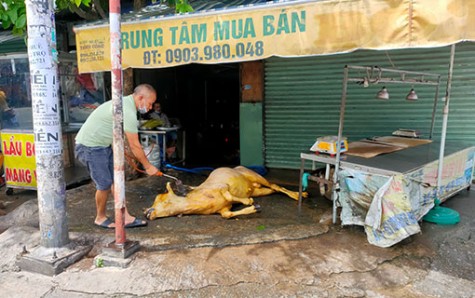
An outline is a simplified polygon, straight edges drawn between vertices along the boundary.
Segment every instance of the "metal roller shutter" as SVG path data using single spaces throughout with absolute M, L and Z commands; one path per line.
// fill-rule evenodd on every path
M 13 35 L 9 32 L 0 32 L 0 55 L 15 53 L 26 53 L 27 51 L 27 47 L 24 38 L 20 36 L 17 36 Z
M 441 109 L 445 95 L 450 51 L 450 47 L 443 48 L 382 51 L 358 51 L 353 53 L 328 56 L 284 59 L 285 58 L 270 58 L 265 61 L 264 140 L 265 163 L 268 167 L 297 169 L 299 165 L 299 153 L 308 150 L 317 137 L 325 135 L 336 135 L 338 131 L 340 100 L 342 89 L 343 68 L 346 64 L 370 66 L 375 65 L 382 67 L 424 72 L 437 73 L 442 75 L 434 135 L 436 140 L 440 137 L 441 125 Z M 427 137 L 430 128 L 435 88 L 426 86 L 414 86 L 419 97 L 418 102 L 408 102 L 404 99 L 412 86 L 395 84 L 386 86 L 390 94 L 390 101 L 379 101 L 373 98 L 382 85 L 375 85 L 367 88 L 354 84 L 348 84 L 348 101 L 345 117 L 344 136 L 348 137 L 349 141 L 374 136 L 388 135 L 398 128 L 418 129 Z M 449 119 L 447 135 L 447 140 L 467 141 L 475 144 L 475 74 L 475 43 L 463 43 L 457 45 L 456 50 Z

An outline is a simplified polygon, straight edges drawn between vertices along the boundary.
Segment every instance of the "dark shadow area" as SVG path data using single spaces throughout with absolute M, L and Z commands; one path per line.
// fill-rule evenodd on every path
M 142 83 L 152 84 L 157 91 L 157 97 L 162 106 L 162 111 L 172 118 L 178 119 L 186 133 L 185 140 L 177 140 L 186 143 L 186 167 L 205 167 L 231 166 L 240 164 L 239 153 L 239 64 L 199 65 L 188 65 L 162 69 L 144 69 L 134 70 L 135 85 Z M 177 151 L 182 147 L 178 144 Z

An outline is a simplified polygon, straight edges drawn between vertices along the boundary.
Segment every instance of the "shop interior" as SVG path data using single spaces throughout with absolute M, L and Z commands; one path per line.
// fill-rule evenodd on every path
M 159 69 L 134 69 L 134 85 L 145 83 L 151 84 L 157 91 L 157 99 L 161 104 L 162 110 L 174 123 L 178 123 L 185 132 L 186 143 L 186 158 L 185 163 L 186 167 L 203 167 L 234 166 L 240 164 L 239 155 L 239 99 L 240 95 L 239 70 L 239 63 L 232 64 L 202 65 L 195 64 Z M 183 142 L 181 133 L 177 142 Z M 180 144 L 176 149 L 180 151 Z M 178 151 L 178 155 L 183 153 Z
M 28 60 L 26 56 L 19 55 L 19 57 L 10 57 L 7 59 L 0 59 L 0 92 L 2 92 L 0 96 L 0 129 L 15 128 L 32 128 L 31 109 L 31 98 L 29 95 L 29 75 Z

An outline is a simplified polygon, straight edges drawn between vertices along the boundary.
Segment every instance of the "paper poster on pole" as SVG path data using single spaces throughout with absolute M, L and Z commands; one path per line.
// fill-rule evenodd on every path
M 34 38 L 33 40 L 29 40 L 28 45 L 28 52 L 30 57 L 29 61 L 30 67 L 33 66 L 37 68 L 51 68 L 51 56 L 48 52 L 48 46 L 47 41 L 43 38 Z
M 42 69 L 35 72 L 31 76 L 32 111 L 33 115 L 34 131 L 36 146 L 36 153 L 38 156 L 43 155 L 58 155 L 62 154 L 61 138 L 60 111 L 57 98 L 58 79 L 56 74 L 53 69 Z

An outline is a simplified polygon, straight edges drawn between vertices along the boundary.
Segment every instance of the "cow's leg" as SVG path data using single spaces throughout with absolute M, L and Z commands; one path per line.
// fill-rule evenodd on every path
M 270 188 L 268 188 L 264 187 L 266 188 L 254 188 L 252 193 L 251 196 L 256 197 L 264 196 L 272 194 L 276 192 L 276 191 Z M 260 185 L 258 186 L 260 187 Z
M 252 196 L 258 197 L 259 196 L 263 196 L 274 193 L 275 192 L 280 192 L 285 194 L 291 198 L 297 200 L 299 199 L 299 193 L 294 191 L 291 191 L 287 189 L 276 184 L 271 183 L 266 180 L 267 183 L 260 183 L 254 182 L 253 185 L 255 188 L 253 192 Z M 308 193 L 303 191 L 302 195 L 303 199 L 308 197 Z M 255 192 L 260 193 L 262 194 L 258 195 L 260 194 L 255 194 Z
M 233 195 L 227 190 L 226 191 L 222 191 L 222 194 L 224 198 L 228 201 L 232 202 L 241 203 L 245 205 L 252 205 L 254 202 L 252 198 L 243 198 L 237 197 Z
M 297 192 L 292 191 L 288 190 L 287 189 L 276 184 L 271 183 L 266 179 L 257 173 L 242 166 L 238 166 L 238 167 L 233 168 L 243 175 L 250 181 L 253 183 L 254 187 L 259 188 L 257 187 L 264 186 L 273 190 L 277 192 L 280 192 L 285 194 L 291 198 L 298 200 L 299 198 L 299 193 Z M 309 195 L 305 192 L 301 194 L 305 198 Z
M 291 198 L 298 200 L 299 195 L 298 192 L 291 191 L 286 189 L 286 188 L 279 186 L 279 185 L 268 182 L 267 184 L 262 184 L 262 185 L 254 181 L 253 185 L 254 189 L 252 194 L 251 195 L 255 197 L 264 196 L 269 195 L 276 192 L 280 192 L 285 194 Z M 309 194 L 307 192 L 303 192 L 302 195 L 305 199 L 308 195 Z
M 270 183 L 270 188 L 278 192 L 281 192 L 285 194 L 291 198 L 295 200 L 299 200 L 299 193 L 295 191 L 291 191 L 287 189 L 276 184 L 274 184 Z M 302 196 L 303 198 L 307 198 L 308 197 L 308 193 L 306 192 L 302 192 Z
M 290 197 L 296 200 L 298 200 L 298 192 L 296 192 L 290 191 L 284 188 L 274 184 L 270 184 L 271 186 L 273 185 L 275 189 L 271 188 L 263 187 L 259 184 L 258 186 L 254 185 L 255 187 L 252 194 L 250 194 L 254 197 L 258 197 L 265 196 L 278 192 L 282 192 L 286 194 Z M 308 192 L 303 192 L 302 195 L 305 199 L 308 195 Z
M 226 207 L 221 210 L 220 211 L 221 216 L 224 218 L 228 219 L 236 216 L 250 214 L 256 213 L 258 211 L 255 206 L 251 206 L 247 207 L 237 211 L 230 211 L 230 207 Z

